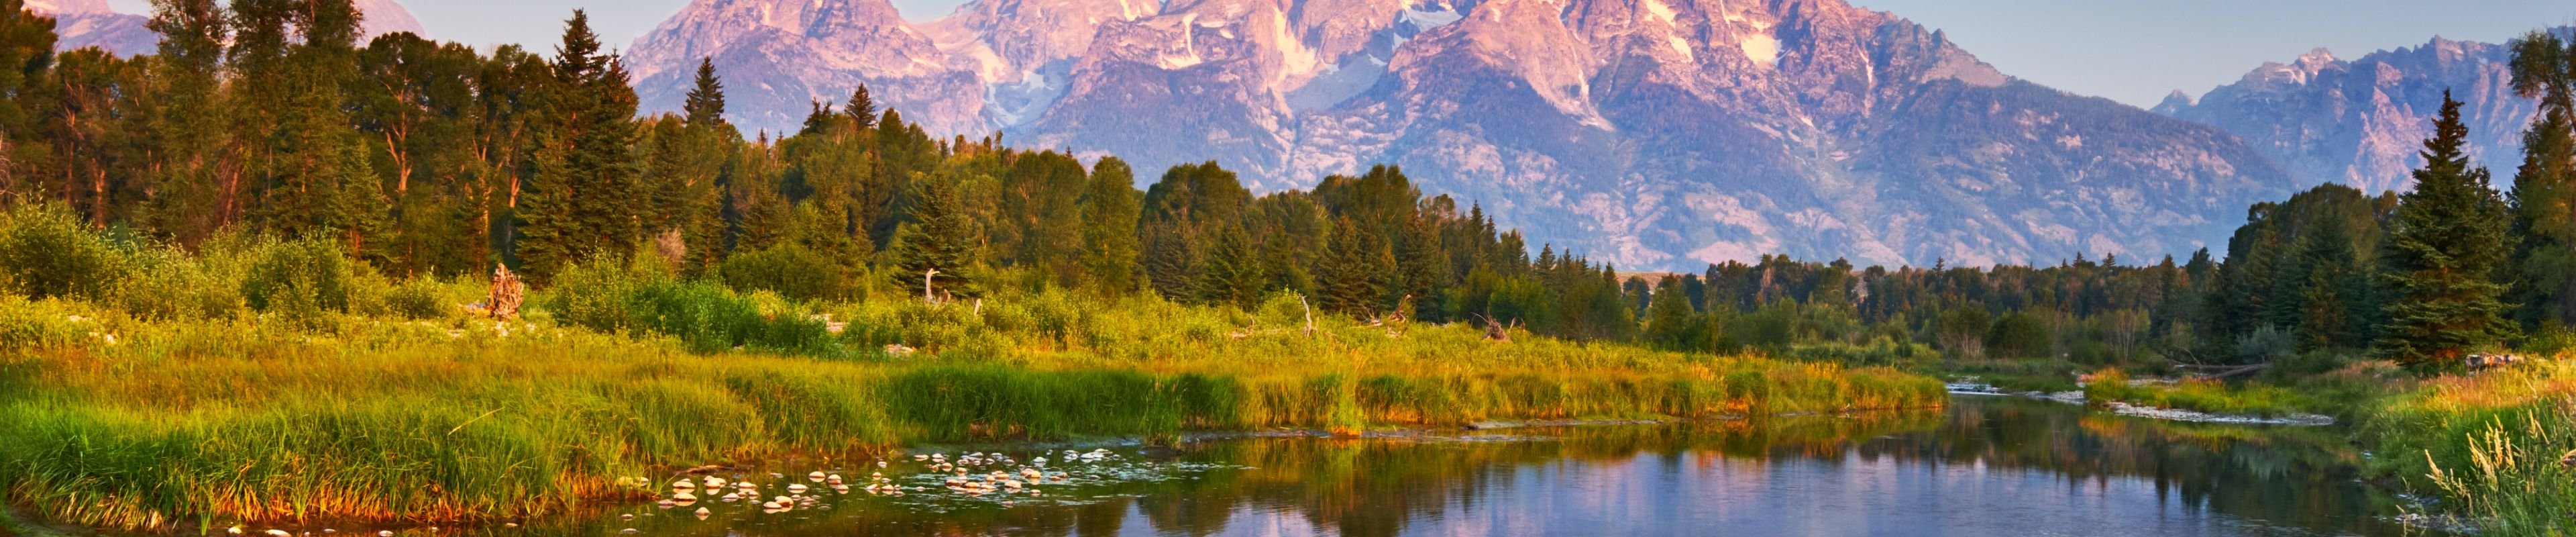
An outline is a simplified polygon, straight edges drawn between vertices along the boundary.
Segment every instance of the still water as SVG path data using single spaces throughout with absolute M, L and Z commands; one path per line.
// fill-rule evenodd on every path
M 643 505 L 577 521 L 475 531 L 492 535 L 617 535 L 630 528 L 646 536 L 924 535 L 1166 536 L 1751 535 L 2139 535 L 2184 536 L 2400 535 L 2391 501 L 2355 481 L 2360 454 L 2339 429 L 2174 423 L 2092 413 L 2074 405 L 1960 395 L 1945 411 L 1734 422 L 1523 429 L 1364 439 L 1258 438 L 1198 442 L 1178 454 L 1115 448 L 1097 463 L 1034 447 L 1001 450 L 1022 465 L 1041 455 L 1055 460 L 1023 493 L 968 496 L 942 487 L 956 472 L 929 473 L 907 454 L 881 471 L 903 496 L 815 487 L 818 504 L 765 514 L 756 502 L 706 501 L 672 510 Z M 865 487 L 875 464 L 854 460 L 837 468 L 767 468 L 735 475 L 766 486 L 760 496 L 782 495 L 810 469 L 845 474 L 852 487 Z M 987 465 L 969 472 L 979 476 L 1007 465 Z

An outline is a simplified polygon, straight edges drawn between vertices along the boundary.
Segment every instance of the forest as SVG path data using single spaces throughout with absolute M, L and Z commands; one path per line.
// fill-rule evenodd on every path
M 550 52 L 506 45 L 488 52 L 400 32 L 360 43 L 359 14 L 347 0 L 154 0 L 150 27 L 166 37 L 155 54 L 124 58 L 94 49 L 55 53 L 53 20 L 0 3 L 0 279 L 12 293 L 0 340 L 14 350 L 117 345 L 116 331 L 81 326 L 99 317 L 167 338 L 98 354 L 150 361 L 253 339 L 236 382 L 267 378 L 260 353 L 332 354 L 269 329 L 401 347 L 411 321 L 455 337 L 533 330 L 466 318 L 498 266 L 531 283 L 531 318 L 716 355 L 753 354 L 738 364 L 659 363 L 731 382 L 683 388 L 812 397 L 901 397 L 912 383 L 1065 382 L 1063 398 L 1100 383 L 1144 382 L 1176 409 L 1145 422 L 988 409 L 1013 425 L 893 403 L 894 416 L 835 416 L 869 433 L 849 443 L 779 426 L 733 438 L 654 438 L 620 469 L 740 443 L 818 449 L 980 435 L 1045 437 L 1082 429 L 1157 435 L 1203 426 L 1455 423 L 1497 416 L 1654 412 L 1675 415 L 1939 405 L 1923 375 L 1972 376 L 2014 390 L 2073 391 L 2082 373 L 2182 375 L 2214 366 L 2264 365 L 2254 382 L 2183 382 L 2165 396 L 2215 411 L 2328 413 L 2380 423 L 2440 423 L 2381 434 L 2397 444 L 2450 445 L 2485 422 L 2424 409 L 2477 354 L 2560 355 L 2576 340 L 2576 46 L 2538 31 L 2514 42 L 2514 90 L 2540 104 L 2521 159 L 2501 184 L 2463 149 L 2456 102 L 2446 107 L 2409 192 L 2368 193 L 2331 183 L 2252 208 L 2223 251 L 2147 260 L 2078 252 L 2056 265 L 1886 267 L 1772 256 L 1681 274 L 1624 272 L 1567 245 L 1529 245 L 1470 201 L 1422 192 L 1395 166 L 1321 179 L 1311 189 L 1253 193 L 1218 162 L 1136 171 L 1115 157 L 1014 148 L 999 138 L 933 137 L 856 86 L 837 102 L 816 102 L 799 131 L 745 133 L 726 122 L 725 85 L 705 62 L 682 113 L 641 115 L 627 72 L 576 10 Z M 108 423 L 179 435 L 52 404 L 10 403 L 17 439 L 0 447 L 13 488 L 132 503 L 51 516 L 124 527 L 164 527 L 174 512 L 256 516 L 256 507 L 195 505 L 180 492 L 135 498 L 125 484 L 75 480 L 100 468 L 43 465 Z M 1210 389 L 1323 395 L 1294 409 L 1203 401 L 1194 389 L 1087 371 L 1129 356 L 1153 375 L 1261 369 L 1207 356 L 1237 352 L 1272 357 L 1311 377 Z M 405 504 L 352 492 L 341 500 L 385 514 L 429 506 L 465 518 L 556 509 L 512 494 L 595 491 L 609 473 L 582 474 L 460 504 Z M 0 389 L 33 375 L 91 391 L 58 400 L 111 400 L 156 388 L 38 359 L 22 370 L 0 367 Z M 509 352 L 562 352 L 600 362 L 536 375 L 596 375 L 628 344 L 577 334 Z M 835 396 L 772 355 L 826 358 L 884 390 Z M 2485 414 L 2544 408 L 2576 379 L 2562 368 L 2529 372 L 2549 388 L 2490 400 Z M 1336 353 L 1401 357 L 1339 371 L 1272 337 L 1320 331 Z M 918 352 L 941 357 L 1010 357 L 1020 369 L 868 369 Z M 1582 377 L 1560 388 L 1522 390 L 1518 380 L 1457 376 L 1482 369 Z M 1537 341 L 1530 351 L 1461 350 L 1514 335 Z M 382 360 L 426 362 L 443 351 L 414 349 Z M 554 430 L 527 442 L 579 445 Z M 1638 376 L 1702 381 L 1640 387 Z M 1170 341 L 1151 327 L 1168 322 L 1184 328 Z M 1808 382 L 1762 389 L 1763 378 Z

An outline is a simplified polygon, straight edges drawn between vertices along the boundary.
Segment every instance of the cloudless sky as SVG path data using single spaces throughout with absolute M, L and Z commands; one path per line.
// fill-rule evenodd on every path
M 2421 45 L 2437 34 L 2450 39 L 2499 42 L 2539 26 L 2576 23 L 2576 1 L 2562 0 L 1850 0 L 1857 4 L 1898 14 L 1935 29 L 1947 30 L 1948 38 L 2007 73 L 2078 94 L 2101 96 L 2149 107 L 2177 88 L 2195 95 L 2232 81 L 2266 61 L 2285 62 L 2321 46 L 2348 60 L 2375 50 Z M 400 0 L 435 38 L 479 44 L 522 43 L 541 51 L 550 50 L 572 8 L 587 8 L 605 43 L 621 49 L 687 4 L 688 0 Z M 963 0 L 893 0 L 910 20 L 929 20 L 949 13 Z M 147 12 L 148 0 L 110 0 L 121 12 Z

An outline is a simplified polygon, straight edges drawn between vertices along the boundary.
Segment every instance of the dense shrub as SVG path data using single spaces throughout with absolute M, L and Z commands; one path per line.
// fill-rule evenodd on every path
M 69 212 L 51 205 L 24 206 L 10 212 L 0 233 L 0 275 L 4 275 L 15 291 L 36 298 L 65 297 L 100 299 L 109 296 L 123 276 L 125 262 L 121 253 L 100 235 L 83 230 Z
M 211 260 L 195 259 L 174 248 L 153 248 L 138 252 L 129 257 L 131 269 L 118 294 L 117 304 L 136 317 L 149 320 L 166 320 L 219 318 L 233 315 L 245 306 L 239 272 L 226 270 Z
M 335 242 L 321 239 L 303 239 L 269 244 L 260 249 L 242 283 L 242 294 L 252 308 L 279 316 L 292 322 L 308 322 L 318 319 L 328 312 L 348 312 L 355 277 L 353 264 Z
M 557 277 L 555 286 L 543 295 L 543 305 L 561 322 L 609 332 L 652 333 L 677 338 L 692 352 L 713 353 L 741 347 L 824 356 L 842 355 L 841 347 L 828 331 L 825 322 L 802 313 L 787 301 L 771 295 L 744 296 L 714 282 L 678 280 L 649 268 L 599 263 L 571 267 Z
M 767 249 L 735 255 L 723 262 L 719 271 L 725 283 L 740 291 L 771 291 L 792 299 L 807 300 L 836 296 L 840 293 L 843 278 L 837 262 L 811 250 L 794 244 L 785 244 Z
M 2047 357 L 2053 350 L 2053 340 L 2048 325 L 2038 316 L 2027 313 L 2017 313 L 2003 317 L 1994 323 L 1984 345 L 1993 356 L 2003 358 L 2036 358 Z

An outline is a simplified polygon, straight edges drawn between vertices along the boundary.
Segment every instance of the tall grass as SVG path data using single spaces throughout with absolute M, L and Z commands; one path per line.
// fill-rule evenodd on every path
M 2297 391 L 2281 386 L 2196 379 L 2188 379 L 2167 383 L 2134 383 L 2119 369 L 2105 369 L 2094 374 L 2084 388 L 2087 401 L 2097 405 L 2119 402 L 2134 405 L 2189 410 L 2222 414 L 2274 417 L 2297 412 L 2312 412 L 2319 405 Z
M 2470 376 L 2455 376 L 2428 381 L 2422 389 L 2393 398 L 2372 418 L 2365 433 L 2381 453 L 2376 470 L 2395 476 L 2415 487 L 2440 492 L 2450 509 L 2489 535 L 2561 536 L 2576 532 L 2576 364 L 2565 360 L 2525 364 Z

